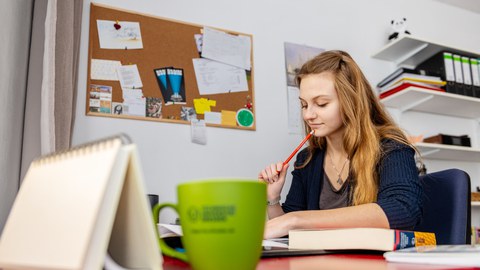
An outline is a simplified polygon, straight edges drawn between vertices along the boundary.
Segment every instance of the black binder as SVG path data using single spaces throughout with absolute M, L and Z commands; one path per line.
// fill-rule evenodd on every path
M 457 54 L 453 54 L 453 60 L 454 66 L 455 78 L 457 94 L 466 95 L 466 91 L 464 83 L 463 70 L 462 65 L 461 56 Z
M 443 51 L 438 53 L 421 63 L 415 68 L 418 70 L 424 70 L 427 75 L 439 76 L 443 80 L 448 83 L 443 88 L 449 93 L 459 94 L 463 93 L 463 89 L 455 83 L 455 76 L 453 62 L 453 55 L 449 52 Z
M 480 98 L 480 81 L 479 62 L 478 60 L 474 58 L 470 58 L 470 63 L 471 67 L 472 77 L 473 91 L 474 97 Z
M 469 57 L 461 56 L 461 60 L 463 73 L 464 91 L 464 95 L 472 97 L 474 97 L 474 92 L 472 82 L 472 75 Z

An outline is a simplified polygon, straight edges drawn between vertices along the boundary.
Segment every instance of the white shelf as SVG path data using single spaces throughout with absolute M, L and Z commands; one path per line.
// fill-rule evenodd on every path
M 446 51 L 467 56 L 479 58 L 480 54 L 470 51 L 451 47 L 421 39 L 409 35 L 405 35 L 391 42 L 382 48 L 379 52 L 375 53 L 372 57 L 377 59 L 389 61 L 393 62 L 400 66 L 415 67 L 432 56 L 441 51 Z
M 408 111 L 415 111 L 441 115 L 451 116 L 469 119 L 474 119 L 480 122 L 480 98 L 475 98 L 448 93 L 422 89 L 415 87 L 410 87 L 383 99 L 381 101 L 386 107 L 396 109 L 402 113 Z M 389 43 L 372 56 L 374 58 L 392 62 L 399 66 L 414 68 L 437 53 L 444 51 L 475 58 L 480 58 L 480 54 L 469 50 L 459 49 L 429 41 L 413 37 L 410 35 L 404 35 Z M 480 162 L 480 149 L 468 147 L 427 143 L 415 143 L 421 155 L 426 159 L 469 162 Z M 476 201 L 471 201 L 472 208 L 480 208 L 480 202 Z
M 453 160 L 469 162 L 480 162 L 480 149 L 470 147 L 438 144 L 429 143 L 425 143 L 416 143 L 415 145 L 419 151 L 423 158 L 427 159 L 446 160 Z
M 410 110 L 429 113 L 475 119 L 480 119 L 480 98 L 471 97 L 424 89 L 414 87 L 410 87 L 403 90 L 381 100 L 386 107 L 398 109 L 402 112 Z

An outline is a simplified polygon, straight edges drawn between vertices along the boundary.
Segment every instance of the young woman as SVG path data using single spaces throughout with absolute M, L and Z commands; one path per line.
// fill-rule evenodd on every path
M 284 185 L 288 165 L 283 166 L 282 162 L 269 165 L 259 173 L 259 180 L 267 183 L 268 211 L 269 220 L 266 225 L 265 238 L 281 237 L 288 234 L 290 229 L 308 229 L 342 227 L 367 227 L 411 229 L 419 222 L 422 213 L 421 206 L 422 189 L 419 182 L 415 159 L 415 150 L 399 127 L 392 120 L 379 102 L 365 77 L 358 66 L 348 53 L 341 51 L 326 51 L 304 64 L 296 77 L 296 81 L 300 88 L 300 101 L 307 134 L 313 129 L 314 134 L 309 140 L 309 146 L 297 154 L 290 190 L 283 205 L 279 204 L 281 191 Z

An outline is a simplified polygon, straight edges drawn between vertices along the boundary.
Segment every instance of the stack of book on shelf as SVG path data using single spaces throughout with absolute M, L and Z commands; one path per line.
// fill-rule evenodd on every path
M 425 72 L 422 70 L 412 69 L 401 67 L 377 84 L 377 88 L 381 99 L 406 89 L 410 87 L 414 87 L 426 90 L 438 91 L 445 92 L 445 91 L 442 87 L 447 83 L 442 80 L 440 76 L 435 76 L 425 75 Z

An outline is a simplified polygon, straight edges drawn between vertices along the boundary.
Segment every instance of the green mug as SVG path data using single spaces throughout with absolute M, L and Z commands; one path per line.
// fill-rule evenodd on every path
M 196 270 L 254 270 L 260 258 L 262 249 L 262 243 L 266 217 L 266 184 L 257 180 L 241 179 L 219 179 L 217 180 L 205 180 L 180 184 L 177 188 L 177 194 L 178 204 L 165 203 L 156 205 L 153 210 L 155 224 L 159 224 L 159 214 L 162 209 L 168 207 L 175 209 L 179 215 L 183 234 L 181 240 L 186 253 L 175 250 L 166 244 L 163 239 L 159 238 L 159 244 L 163 254 L 186 261 Z

